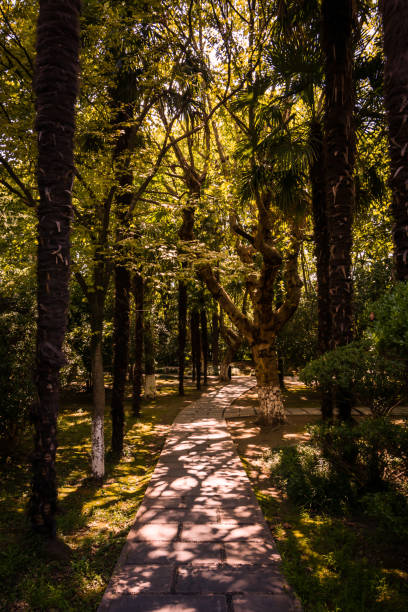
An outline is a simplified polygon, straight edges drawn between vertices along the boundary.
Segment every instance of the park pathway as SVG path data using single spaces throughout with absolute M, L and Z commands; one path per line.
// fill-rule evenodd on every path
M 286 612 L 301 609 L 279 569 L 280 558 L 227 428 L 224 413 L 232 402 L 254 385 L 254 378 L 240 377 L 222 388 L 209 393 L 180 412 L 172 427 L 149 485 L 98 611 L 169 612 Z

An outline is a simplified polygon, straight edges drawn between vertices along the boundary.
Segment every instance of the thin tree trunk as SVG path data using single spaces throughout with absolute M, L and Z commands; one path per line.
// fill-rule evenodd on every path
M 187 320 L 187 287 L 185 281 L 179 281 L 178 290 L 178 351 L 179 373 L 179 395 L 184 396 L 184 385 L 185 363 L 186 336 Z
M 284 360 L 282 356 L 279 351 L 277 351 L 278 369 L 279 383 L 281 391 L 285 391 L 286 390 L 284 378 Z
M 393 231 L 395 279 L 401 281 L 408 281 L 408 195 L 407 191 L 408 181 L 408 125 L 407 121 L 408 111 L 408 6 L 404 0 L 381 0 L 380 4 L 382 12 L 385 61 L 384 82 L 385 106 L 387 111 L 390 163 L 390 185 L 392 192 L 392 200 L 391 209 L 394 221 Z
M 143 283 L 143 279 L 140 274 L 136 273 L 134 277 L 133 292 L 134 296 L 135 314 L 134 354 L 135 356 L 133 382 L 132 407 L 134 416 L 139 417 L 141 404 L 142 384 L 143 358 L 143 338 L 144 334 L 143 329 L 144 288 Z
M 145 318 L 144 325 L 144 347 L 145 369 L 145 390 L 144 395 L 146 399 L 154 398 L 156 396 L 155 365 L 154 346 L 152 325 L 150 312 Z
M 115 268 L 115 299 L 114 322 L 114 339 L 113 383 L 111 405 L 112 429 L 112 450 L 115 455 L 121 455 L 123 448 L 124 422 L 124 404 L 126 380 L 126 376 L 128 367 L 129 347 L 129 335 L 130 273 L 126 266 L 118 264 Z
M 104 430 L 105 405 L 106 401 L 104 382 L 103 347 L 102 316 L 98 315 L 93 315 L 91 321 L 91 353 L 93 388 L 93 410 L 92 419 L 91 442 L 92 449 L 91 454 L 91 464 L 92 476 L 96 481 L 100 481 L 104 478 L 105 472 L 105 453 Z
M 187 316 L 187 308 L 188 304 L 187 295 L 187 283 L 180 280 L 178 290 L 178 313 L 179 318 L 178 323 L 178 347 L 179 369 L 179 395 L 184 395 L 184 383 L 185 361 L 186 338 Z M 182 241 L 191 241 L 194 236 L 193 232 L 194 228 L 194 206 L 187 206 L 182 209 L 182 224 L 179 231 L 179 236 Z M 183 269 L 185 269 L 187 264 L 183 261 Z
M 220 332 L 219 327 L 219 319 L 218 314 L 215 310 L 212 315 L 212 330 L 211 339 L 212 359 L 213 371 L 214 375 L 219 376 L 219 336 Z
M 201 388 L 201 352 L 200 329 L 200 316 L 198 311 L 195 307 L 191 313 L 191 333 L 192 355 L 193 360 L 195 364 L 196 380 L 196 386 L 199 391 Z
M 38 151 L 37 178 L 40 200 L 38 210 L 38 263 L 37 268 L 38 290 L 38 311 L 36 365 L 36 380 L 38 399 L 32 414 L 35 431 L 32 467 L 33 475 L 30 505 L 30 518 L 34 529 L 52 538 L 56 535 L 55 515 L 58 496 L 55 465 L 57 442 L 57 419 L 59 408 L 59 371 L 64 362 L 62 347 L 65 335 L 69 297 L 70 259 L 70 224 L 72 216 L 72 187 L 74 175 L 73 140 L 75 125 L 75 105 L 78 89 L 79 25 L 80 0 L 56 0 L 52 3 L 41 0 L 37 28 L 37 56 L 35 68 L 34 85 L 36 100 L 36 117 L 35 128 L 38 134 Z
M 200 310 L 201 335 L 201 341 L 203 361 L 203 384 L 206 385 L 208 384 L 208 337 L 207 318 L 205 309 Z
M 325 134 L 328 221 L 330 246 L 329 281 L 331 323 L 331 349 L 351 342 L 353 338 L 352 319 L 352 298 L 353 288 L 351 276 L 352 225 L 354 202 L 354 189 L 353 176 L 355 151 L 353 62 L 353 48 L 352 39 L 354 19 L 354 0 L 344 0 L 336 2 L 329 0 L 323 0 L 322 6 L 323 24 L 323 33 L 322 38 L 325 55 L 326 91 Z M 351 419 L 352 398 L 351 393 L 336 393 L 336 403 L 341 421 Z
M 331 325 L 329 284 L 329 240 L 325 176 L 325 162 L 322 127 L 319 121 L 315 120 L 311 126 L 311 138 L 315 153 L 315 157 L 310 169 L 310 174 L 312 190 L 312 208 L 317 279 L 318 313 L 318 353 L 323 354 L 330 349 Z M 322 389 L 321 410 L 323 419 L 330 419 L 333 415 L 332 393 L 330 389 Z
M 223 310 L 220 308 L 219 327 L 221 335 L 227 346 L 220 365 L 220 381 L 228 381 L 231 377 L 229 368 L 242 342 L 241 336 L 230 328 L 227 328 L 224 323 L 223 314 Z

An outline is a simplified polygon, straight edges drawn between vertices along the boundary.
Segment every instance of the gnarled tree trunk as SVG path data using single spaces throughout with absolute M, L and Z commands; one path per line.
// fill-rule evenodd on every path
M 36 367 L 36 379 L 38 399 L 32 413 L 35 430 L 33 461 L 33 475 L 30 505 L 30 516 L 33 528 L 53 538 L 56 533 L 55 516 L 57 500 L 57 492 L 55 463 L 57 443 L 57 418 L 59 407 L 59 372 L 64 360 L 62 349 L 65 334 L 69 296 L 70 258 L 70 224 L 72 216 L 72 187 L 74 175 L 73 140 L 75 125 L 75 105 L 78 87 L 79 26 L 80 0 L 56 0 L 52 3 L 40 0 L 40 9 L 37 27 L 37 53 L 34 81 L 36 100 L 36 117 L 35 128 L 38 134 L 38 153 L 37 178 L 40 200 L 38 211 L 38 313 Z
M 394 251 L 394 266 L 396 279 L 400 281 L 408 281 L 408 156 L 408 45 L 408 6 L 404 0 L 381 0 L 380 4 L 382 12 L 385 60 L 384 83 L 384 93 L 388 124 L 389 148 L 391 163 L 390 184 L 392 192 L 392 200 L 391 209 L 394 221 L 393 231 Z

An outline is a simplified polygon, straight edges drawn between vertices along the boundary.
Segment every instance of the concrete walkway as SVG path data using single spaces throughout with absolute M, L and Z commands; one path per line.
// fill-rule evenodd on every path
M 280 558 L 227 428 L 224 413 L 231 403 L 256 383 L 249 377 L 240 377 L 219 390 L 207 394 L 179 414 L 167 438 L 164 448 L 100 606 L 99 611 L 170 612 L 285 612 L 301 609 L 279 569 Z

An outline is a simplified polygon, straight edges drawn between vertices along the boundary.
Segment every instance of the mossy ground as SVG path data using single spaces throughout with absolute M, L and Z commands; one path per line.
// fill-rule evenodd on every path
M 91 611 L 97 608 L 157 461 L 167 432 L 178 411 L 200 395 L 188 384 L 185 398 L 178 397 L 174 379 L 160 379 L 157 400 L 142 404 L 142 419 L 136 419 L 131 415 L 130 404 L 126 407 L 126 434 L 123 458 L 117 463 L 107 456 L 107 475 L 102 487 L 89 481 L 90 455 L 90 397 L 71 393 L 65 396 L 59 420 L 59 444 L 57 461 L 60 505 L 58 519 L 58 531 L 60 539 L 72 549 L 71 558 L 57 561 L 50 560 L 43 548 L 39 539 L 31 534 L 26 517 L 26 508 L 30 487 L 30 466 L 31 438 L 30 434 L 1 467 L 0 481 L 0 610 L 11 612 L 19 610 L 42 611 Z M 106 420 L 106 442 L 108 448 L 111 433 L 109 412 L 107 407 Z
M 317 516 L 291 504 L 284 499 L 280 491 L 273 487 L 269 479 L 263 455 L 268 449 L 297 444 L 307 439 L 306 425 L 316 421 L 319 417 L 291 417 L 289 423 L 279 429 L 271 428 L 260 429 L 253 418 L 229 420 L 229 426 L 245 468 L 251 480 L 260 505 L 271 529 L 283 561 L 283 572 L 301 600 L 305 612 L 405 612 L 408 608 L 408 555 L 406 543 L 396 541 L 384 536 L 374 523 L 362 517 Z M 300 387 L 286 392 L 286 402 L 291 405 L 316 406 L 316 397 Z M 249 392 L 235 403 L 247 407 L 255 401 L 253 392 Z

